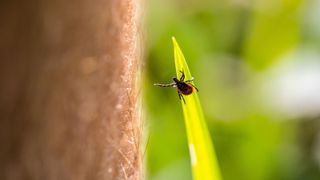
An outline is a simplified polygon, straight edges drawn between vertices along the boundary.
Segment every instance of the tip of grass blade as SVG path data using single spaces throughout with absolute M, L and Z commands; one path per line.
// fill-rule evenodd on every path
M 172 38 L 174 49 L 174 58 L 175 62 L 176 70 L 177 77 L 181 76 L 181 72 L 179 71 L 183 71 L 186 79 L 191 79 L 191 77 L 192 77 L 187 64 L 186 63 L 184 56 L 182 53 L 182 52 L 179 45 L 178 44 L 174 36 L 172 36 Z
M 193 179 L 198 180 L 221 180 L 220 172 L 219 169 L 213 146 L 207 126 L 203 115 L 202 110 L 199 99 L 197 94 L 195 92 L 189 95 L 185 96 L 184 95 L 185 103 L 182 100 L 182 105 L 186 127 L 187 135 L 188 136 L 189 150 L 191 159 Z M 183 71 L 185 75 L 185 79 L 188 80 L 192 78 L 192 77 L 187 64 L 184 56 L 174 36 L 172 38 L 174 49 L 174 56 L 175 62 L 176 72 L 178 79 L 181 75 L 181 71 Z

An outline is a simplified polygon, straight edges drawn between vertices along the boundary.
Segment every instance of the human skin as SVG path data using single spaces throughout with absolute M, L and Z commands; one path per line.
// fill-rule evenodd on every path
M 140 158 L 140 137 L 139 98 L 138 79 L 140 50 L 139 43 L 139 21 L 137 17 L 137 2 L 133 0 L 73 0 L 69 1 L 59 0 L 32 0 L 28 1 L 4 0 L 0 2 L 0 98 L 0 147 L 0 179 L 5 180 L 25 179 L 40 180 L 75 180 L 88 179 L 92 180 L 107 179 L 141 179 Z

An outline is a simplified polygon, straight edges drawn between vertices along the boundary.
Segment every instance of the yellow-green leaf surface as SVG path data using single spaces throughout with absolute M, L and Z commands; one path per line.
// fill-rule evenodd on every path
M 204 117 L 198 96 L 196 92 L 190 95 L 184 96 L 185 103 L 181 100 L 184 116 L 189 147 L 192 168 L 193 180 L 220 180 L 221 178 L 217 161 L 214 149 L 207 126 Z M 188 80 L 192 78 L 190 71 L 186 62 L 183 54 L 177 42 L 174 37 L 172 37 L 174 48 L 174 54 L 176 71 L 178 79 L 181 75 L 182 70 L 185 74 L 185 79 Z

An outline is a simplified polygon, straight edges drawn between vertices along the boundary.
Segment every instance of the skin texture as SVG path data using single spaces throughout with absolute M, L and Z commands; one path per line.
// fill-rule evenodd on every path
M 40 180 L 45 180 L 120 179 L 138 179 L 142 178 L 140 164 L 140 131 L 138 78 L 140 50 L 139 45 L 139 27 L 137 2 L 133 0 L 90 0 L 32 0 L 28 1 L 4 0 L 0 3 L 0 84 L 0 123 L 0 179 L 5 180 L 25 179 Z

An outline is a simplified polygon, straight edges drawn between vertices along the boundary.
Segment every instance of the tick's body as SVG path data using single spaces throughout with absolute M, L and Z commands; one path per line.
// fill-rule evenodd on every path
M 192 93 L 193 91 L 193 86 L 187 83 L 182 80 L 178 80 L 177 78 L 173 78 L 173 79 L 175 83 L 175 87 L 177 87 L 178 92 L 184 95 L 188 95 Z
M 162 87 L 176 87 L 178 92 L 179 98 L 180 99 L 182 98 L 185 104 L 185 101 L 182 95 L 191 95 L 195 88 L 196 92 L 197 91 L 199 90 L 192 84 L 191 83 L 193 80 L 193 78 L 189 80 L 184 81 L 185 76 L 183 72 L 184 71 L 179 71 L 182 73 L 182 77 L 181 75 L 180 80 L 176 78 L 173 78 L 173 81 L 175 82 L 168 84 L 153 84 Z

